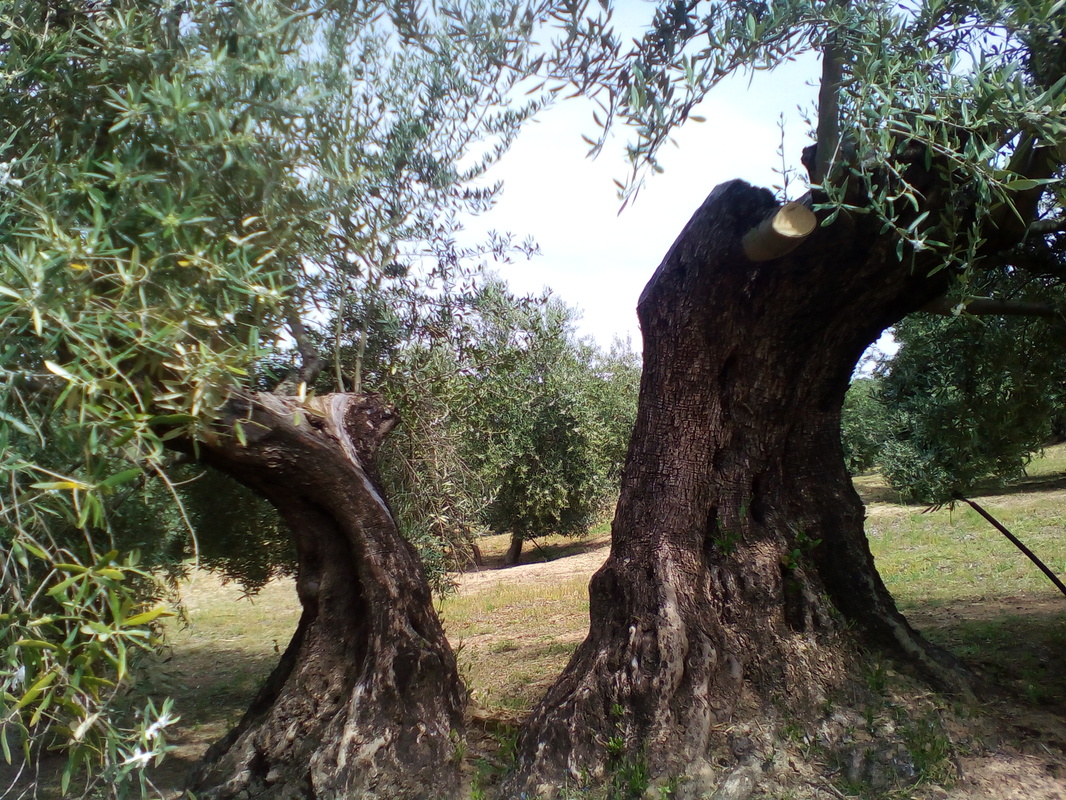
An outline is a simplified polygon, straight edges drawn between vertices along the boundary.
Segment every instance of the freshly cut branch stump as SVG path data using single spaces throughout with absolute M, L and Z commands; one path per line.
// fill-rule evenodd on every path
M 757 226 L 744 235 L 742 242 L 745 255 L 752 261 L 767 261 L 781 257 L 792 251 L 809 236 L 817 225 L 817 219 L 813 212 L 800 202 L 790 201 L 772 212 Z
M 201 459 L 235 477 L 268 499 L 279 511 L 294 535 L 299 559 L 297 590 L 303 610 L 297 631 L 279 663 L 237 727 L 210 749 L 192 787 L 200 798 L 370 798 L 416 800 L 459 797 L 460 778 L 454 743 L 461 734 L 465 694 L 417 554 L 399 533 L 375 475 L 374 457 L 381 440 L 397 423 L 392 411 L 376 397 L 337 394 L 299 403 L 296 398 L 253 394 L 233 399 L 211 440 L 197 444 Z

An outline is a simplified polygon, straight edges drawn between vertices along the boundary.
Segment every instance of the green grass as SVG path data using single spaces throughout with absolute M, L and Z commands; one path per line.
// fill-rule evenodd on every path
M 450 596 L 440 604 L 440 612 L 450 640 L 456 648 L 460 671 L 469 687 L 472 700 L 482 708 L 524 713 L 528 711 L 569 659 L 588 628 L 588 576 L 582 576 L 557 582 L 511 584 L 497 583 L 480 592 Z
M 968 506 L 958 506 L 953 510 L 943 509 L 926 513 L 896 508 L 885 510 L 871 509 L 867 531 L 878 568 L 890 590 L 903 605 L 953 602 L 1046 591 L 1051 586 L 1046 577 L 1010 542 Z M 1058 573 L 1066 572 L 1066 507 L 1062 493 L 1054 492 L 1052 496 L 1028 495 L 987 499 L 982 505 Z
M 147 680 L 145 690 L 155 695 L 175 697 L 176 712 L 182 717 L 170 742 L 177 748 L 154 774 L 159 785 L 179 786 L 188 770 L 198 761 L 206 747 L 226 733 L 238 721 L 266 676 L 271 672 L 295 630 L 300 611 L 293 584 L 288 580 L 271 582 L 255 597 L 248 598 L 237 584 L 222 585 L 210 574 L 196 571 L 181 589 L 187 620 L 171 622 L 167 634 L 168 647 L 162 658 L 143 665 L 142 673 Z
M 868 504 L 867 532 L 879 571 L 898 602 L 905 608 L 1056 591 L 1039 569 L 1000 533 L 965 503 L 930 511 L 920 506 L 903 506 L 883 502 L 889 491 L 877 475 L 856 479 L 857 488 Z M 996 496 L 976 496 L 981 505 L 1033 551 L 1058 575 L 1066 574 L 1066 485 L 1062 479 L 1066 464 L 1066 445 L 1055 446 L 1030 465 L 1028 477 Z
M 985 679 L 1030 704 L 1066 706 L 1066 672 L 1058 667 L 1066 647 L 1066 599 L 1027 557 L 967 504 L 928 512 L 923 507 L 895 505 L 882 501 L 889 491 L 877 476 L 866 476 L 855 483 L 868 503 L 867 531 L 878 570 L 905 615 L 931 639 L 954 652 L 982 674 Z M 1025 478 L 998 494 L 974 498 L 1063 579 L 1066 571 L 1066 444 L 1050 448 L 1029 466 Z
M 867 531 L 879 571 L 905 614 L 933 640 L 951 649 L 1021 703 L 1066 708 L 1066 671 L 1059 668 L 1066 645 L 1066 600 L 1012 544 L 967 506 L 924 513 L 923 507 L 894 504 L 891 490 L 876 476 L 864 476 L 855 482 L 868 504 Z M 586 634 L 588 622 L 588 580 L 593 567 L 581 573 L 564 569 L 570 555 L 601 553 L 610 536 L 605 526 L 577 541 L 553 537 L 526 549 L 520 569 L 492 571 L 468 580 L 468 586 L 438 602 L 441 615 L 472 698 L 472 709 L 488 727 L 480 742 L 472 733 L 468 763 L 500 765 L 504 742 L 560 672 Z M 182 717 L 177 754 L 164 769 L 174 776 L 198 758 L 205 747 L 235 723 L 295 629 L 299 611 L 291 580 L 272 583 L 254 600 L 242 599 L 238 586 L 220 586 L 212 576 L 197 573 L 184 591 L 191 625 L 170 627 L 170 660 L 154 665 L 149 676 L 156 693 L 174 695 Z M 1027 478 L 997 495 L 980 497 L 980 502 L 1061 575 L 1066 572 L 1066 446 L 1058 446 L 1030 465 Z M 480 540 L 487 566 L 498 566 L 509 540 L 505 535 Z

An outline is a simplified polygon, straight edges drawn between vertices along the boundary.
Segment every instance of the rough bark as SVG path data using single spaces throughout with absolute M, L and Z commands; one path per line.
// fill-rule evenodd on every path
M 378 398 L 336 394 L 299 404 L 295 398 L 254 394 L 232 401 L 215 437 L 198 444 L 199 457 L 256 490 L 276 506 L 294 535 L 299 559 L 297 590 L 303 611 L 297 630 L 283 657 L 236 728 L 210 749 L 192 787 L 200 798 L 420 798 L 451 798 L 459 795 L 459 764 L 454 756 L 456 737 L 461 734 L 464 691 L 417 555 L 399 533 L 378 485 L 373 464 L 378 444 L 396 421 Z
M 524 537 L 520 534 L 512 534 L 510 543 L 504 557 L 504 564 L 510 566 L 517 565 L 520 560 L 524 542 Z
M 644 759 L 659 773 L 680 772 L 724 742 L 724 726 L 734 719 L 770 709 L 813 709 L 855 677 L 854 638 L 908 660 L 941 686 L 966 688 L 947 656 L 932 650 L 904 621 L 876 572 L 863 529 L 864 510 L 845 470 L 839 436 L 840 412 L 853 368 L 866 347 L 888 326 L 944 291 L 944 279 L 900 264 L 874 225 L 842 217 L 783 258 L 756 264 L 744 256 L 740 239 L 775 207 L 771 194 L 738 181 L 719 186 L 689 222 L 644 291 L 637 308 L 644 340 L 644 366 L 637 417 L 612 530 L 612 554 L 590 583 L 590 633 L 521 732 L 517 770 L 502 796 L 551 794 L 556 787 L 602 776 L 619 756 Z

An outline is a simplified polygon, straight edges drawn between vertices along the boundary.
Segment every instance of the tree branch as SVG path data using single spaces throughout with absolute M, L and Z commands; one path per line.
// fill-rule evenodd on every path
M 1066 587 L 1050 568 L 1003 525 L 981 506 L 977 503 L 964 497 L 958 498 L 968 504 L 987 521 L 1007 538 L 1043 572 L 1064 595 L 1066 595 Z
M 810 173 L 811 183 L 820 185 L 825 181 L 839 145 L 839 124 L 838 93 L 843 77 L 840 48 L 837 41 L 837 33 L 830 33 L 827 37 L 822 53 L 822 72 L 818 100 L 818 119 L 816 133 L 816 150 L 813 168 Z
M 1043 235 L 1066 232 L 1066 218 L 1060 218 L 1056 219 L 1044 219 L 1038 220 L 1030 224 L 1028 228 L 1028 233 L 1039 235 Z
M 298 373 L 298 382 L 310 386 L 316 380 L 322 369 L 322 361 L 294 305 L 288 303 L 286 307 L 286 320 L 294 340 L 301 359 L 301 363 Z
M 817 225 L 817 219 L 812 211 L 801 202 L 791 201 L 776 209 L 757 226 L 746 233 L 742 239 L 743 250 L 748 259 L 758 262 L 767 261 L 784 256 L 794 249 L 812 233 Z
M 976 316 L 1027 316 L 1056 317 L 1062 315 L 1059 310 L 1046 304 L 1026 301 L 1001 300 L 992 298 L 971 297 L 953 305 L 945 294 L 917 310 L 921 312 L 949 316 L 956 316 L 963 313 Z

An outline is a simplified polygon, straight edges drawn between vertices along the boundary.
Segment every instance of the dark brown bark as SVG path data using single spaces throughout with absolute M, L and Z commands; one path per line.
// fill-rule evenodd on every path
M 523 728 L 516 773 L 503 795 L 509 797 L 604 774 L 623 740 L 625 753 L 645 759 L 655 773 L 679 773 L 721 744 L 725 722 L 771 709 L 814 709 L 855 678 L 854 639 L 906 659 L 941 686 L 965 690 L 965 682 L 946 656 L 933 650 L 905 623 L 876 572 L 863 529 L 864 509 L 845 470 L 839 438 L 840 411 L 853 368 L 867 345 L 891 324 L 945 291 L 944 276 L 901 265 L 874 225 L 842 217 L 832 227 L 820 228 L 791 255 L 758 264 L 744 257 L 740 239 L 773 209 L 772 194 L 737 181 L 719 186 L 692 218 L 649 283 L 637 306 L 644 339 L 644 364 L 638 412 L 613 525 L 611 556 L 590 583 L 590 634 Z
M 296 632 L 282 659 L 235 730 L 210 749 L 192 787 L 200 798 L 448 798 L 459 796 L 459 764 L 454 756 L 456 736 L 461 735 L 464 691 L 416 552 L 400 535 L 378 487 L 373 464 L 378 444 L 396 420 L 377 398 L 335 394 L 301 404 L 294 398 L 254 394 L 231 402 L 215 436 L 197 445 L 200 458 L 245 483 L 274 504 L 294 533 L 299 559 L 297 589 L 303 612 Z
M 512 533 L 511 540 L 508 549 L 505 554 L 504 559 L 504 564 L 510 566 L 518 564 L 520 560 L 524 542 L 524 537 L 520 534 Z

